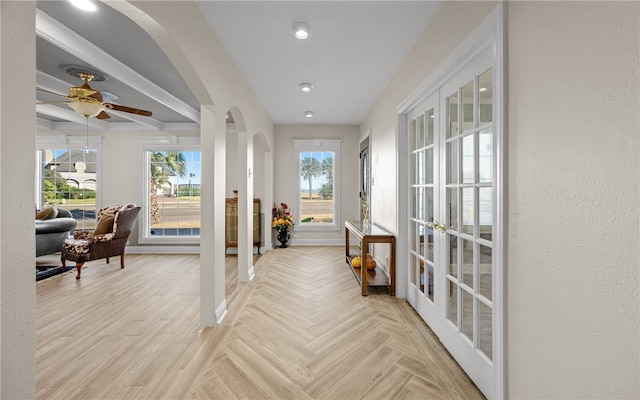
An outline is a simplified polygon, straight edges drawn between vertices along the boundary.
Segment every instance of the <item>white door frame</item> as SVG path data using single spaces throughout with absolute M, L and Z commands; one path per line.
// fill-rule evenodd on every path
M 407 113 L 425 99 L 438 91 L 440 87 L 463 69 L 479 55 L 488 49 L 492 49 L 495 58 L 493 68 L 495 84 L 494 113 L 496 172 L 496 247 L 495 255 L 496 271 L 494 279 L 494 304 L 495 316 L 493 320 L 494 358 L 495 373 L 493 385 L 486 391 L 489 396 L 497 398 L 505 398 L 507 393 L 506 382 L 506 309 L 505 305 L 506 285 L 506 215 L 507 210 L 506 193 L 506 116 L 504 112 L 505 96 L 505 75 L 504 20 L 506 13 L 506 4 L 502 2 L 457 46 L 443 62 L 430 73 L 427 77 L 396 109 L 397 114 L 396 139 L 398 152 L 408 151 L 409 146 L 407 137 L 408 125 Z M 397 262 L 401 267 L 397 269 L 397 297 L 406 297 L 409 277 L 408 270 L 409 236 L 407 220 L 409 220 L 409 198 L 407 189 L 398 190 L 396 219 L 398 228 L 397 239 Z M 397 156 L 398 188 L 409 188 L 409 167 L 407 157 Z

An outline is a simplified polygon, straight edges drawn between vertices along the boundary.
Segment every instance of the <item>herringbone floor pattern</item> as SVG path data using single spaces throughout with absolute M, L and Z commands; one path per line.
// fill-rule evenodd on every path
M 221 326 L 198 331 L 199 305 L 199 258 L 195 256 L 128 255 L 126 269 L 97 262 L 88 263 L 79 283 L 71 275 L 62 275 L 38 283 L 36 315 L 36 399 L 43 399 L 461 399 L 474 399 L 483 397 L 444 349 L 431 331 L 404 300 L 394 298 L 381 291 L 362 298 L 353 275 L 344 261 L 342 247 L 292 247 L 271 251 L 255 260 L 256 276 L 250 283 L 237 283 L 237 258 L 228 255 L 226 289 L 229 312 Z
M 231 330 L 219 347 L 216 355 L 204 369 L 191 399 L 226 398 L 231 399 L 469 399 L 482 397 L 435 337 L 406 302 L 378 292 L 362 298 L 353 275 L 345 263 L 343 249 L 322 247 L 293 247 L 272 252 L 275 259 L 262 265 L 255 289 L 241 311 L 227 322 Z

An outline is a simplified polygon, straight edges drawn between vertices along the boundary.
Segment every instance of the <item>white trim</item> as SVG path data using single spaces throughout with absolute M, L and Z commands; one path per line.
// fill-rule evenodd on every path
M 293 147 L 293 164 L 294 168 L 293 179 L 293 194 L 292 198 L 295 205 L 292 209 L 295 217 L 295 225 L 294 229 L 298 231 L 339 231 L 341 228 L 341 198 L 340 194 L 341 176 L 341 147 L 342 139 L 292 139 Z M 304 224 L 300 223 L 300 212 L 301 208 L 300 191 L 300 178 L 301 174 L 300 167 L 300 152 L 329 151 L 334 152 L 333 167 L 333 188 L 334 210 L 334 218 L 333 223 L 322 223 Z

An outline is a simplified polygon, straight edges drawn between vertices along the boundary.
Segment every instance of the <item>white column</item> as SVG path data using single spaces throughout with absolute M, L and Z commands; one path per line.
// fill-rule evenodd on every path
M 225 296 L 225 253 L 224 244 L 225 208 L 226 126 L 224 115 L 216 119 L 214 106 L 203 106 L 201 108 L 201 165 L 202 171 L 201 194 L 201 206 L 200 281 L 200 313 L 201 327 L 219 325 L 227 312 Z
M 238 197 L 238 281 L 251 281 L 254 275 L 253 260 L 253 136 L 244 131 L 237 134 L 238 146 L 238 170 L 239 168 L 238 181 L 239 188 Z
M 265 251 L 273 249 L 273 243 L 272 239 L 273 229 L 271 228 L 272 218 L 273 196 L 273 150 L 265 152 L 264 158 L 265 177 L 264 190 L 264 204 L 261 206 L 264 214 L 264 243 Z
M 0 1 L 0 252 L 0 399 L 29 399 L 35 397 L 35 231 L 34 225 L 35 133 L 35 2 Z

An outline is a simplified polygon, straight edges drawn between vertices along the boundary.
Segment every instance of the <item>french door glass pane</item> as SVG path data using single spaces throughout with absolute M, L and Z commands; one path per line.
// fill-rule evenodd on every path
M 448 251 L 449 267 L 447 273 L 456 278 L 458 277 L 458 237 L 454 235 L 447 234 L 448 240 L 448 247 L 449 247 Z
M 410 126 L 410 128 L 411 150 L 415 150 L 418 148 L 417 127 L 417 122 L 415 119 L 411 121 Z
M 419 188 L 413 187 L 411 189 L 411 217 L 414 218 L 418 218 L 418 192 Z
M 493 173 L 493 134 L 491 129 L 490 129 L 479 132 L 478 137 L 479 146 L 478 150 L 479 166 L 479 183 L 488 183 L 492 181 Z
M 411 249 L 415 251 L 418 247 L 418 237 L 419 237 L 418 233 L 418 229 L 417 225 L 419 225 L 414 221 L 410 221 L 409 224 L 410 237 L 410 241 Z
M 481 125 L 483 124 L 492 122 L 492 70 L 490 69 L 484 73 L 479 76 L 479 120 Z
M 425 207 L 426 209 L 426 216 L 424 221 L 430 222 L 434 220 L 434 191 L 433 187 L 425 187 L 424 189 L 425 193 L 425 197 L 426 203 Z
M 479 274 L 478 278 L 479 284 L 479 293 L 483 296 L 492 301 L 492 250 L 490 247 L 479 245 L 479 251 L 480 255 L 479 264 Z
M 455 326 L 458 326 L 458 320 L 457 322 L 458 312 L 458 286 L 453 282 L 447 279 L 448 289 L 448 298 L 449 298 L 447 310 L 447 319 L 451 321 Z
M 474 284 L 474 260 L 473 241 L 461 239 L 462 247 L 462 281 L 467 285 L 472 288 Z
M 479 236 L 483 239 L 491 241 L 492 239 L 492 227 L 493 215 L 492 211 L 493 207 L 492 187 L 481 187 L 478 189 L 479 213 Z
M 433 109 L 429 109 L 426 113 L 426 146 L 432 145 L 434 142 L 434 111 Z
M 462 183 L 474 183 L 474 135 L 468 135 L 462 139 Z
M 422 187 L 418 187 L 417 190 L 417 196 L 418 194 L 417 203 L 417 208 L 418 206 L 417 215 L 417 219 L 423 221 L 425 220 L 424 199 L 424 188 Z
M 425 183 L 425 157 L 424 150 L 423 150 L 416 152 L 417 160 L 417 177 L 416 184 L 421 185 Z
M 453 137 L 459 135 L 458 126 L 458 93 L 456 92 L 447 98 L 448 111 L 448 125 L 447 138 Z
M 416 182 L 417 176 L 417 157 L 418 157 L 416 153 L 412 153 L 411 155 L 410 153 L 410 163 L 409 167 L 410 181 L 412 184 Z
M 427 291 L 426 293 L 428 298 L 433 302 L 434 300 L 434 289 L 435 291 L 434 282 L 434 268 L 432 265 L 428 265 L 427 272 Z
M 474 188 L 462 188 L 462 232 L 473 235 L 474 221 Z
M 410 258 L 411 262 L 410 275 L 411 273 L 410 280 L 416 287 L 420 287 L 421 283 L 420 284 L 421 279 L 423 279 L 421 276 L 422 270 L 421 268 L 418 272 L 418 265 L 420 265 L 421 260 L 418 259 L 417 256 L 413 255 Z
M 426 134 L 425 129 L 424 114 L 418 117 L 418 148 L 420 148 L 424 147 L 426 142 L 426 137 L 425 139 Z
M 434 167 L 433 163 L 434 159 L 434 151 L 433 147 L 431 147 L 426 149 L 425 154 L 426 152 L 426 183 L 429 184 L 433 184 L 434 182 Z
M 458 189 L 456 188 L 446 188 L 447 197 L 448 213 L 447 219 L 448 218 L 447 224 L 448 228 L 457 231 L 458 229 L 458 195 L 457 197 Z
M 452 184 L 458 183 L 458 140 L 454 140 L 446 143 L 447 150 L 447 183 Z
M 463 87 L 461 92 L 462 94 L 462 103 L 463 125 L 463 132 L 474 128 L 474 105 L 473 84 L 473 80 Z
M 478 349 L 490 359 L 492 359 L 492 308 L 488 306 L 481 301 L 477 300 L 478 320 Z
M 462 333 L 468 337 L 469 339 L 473 341 L 473 324 L 474 320 L 473 315 L 473 295 L 462 289 Z

